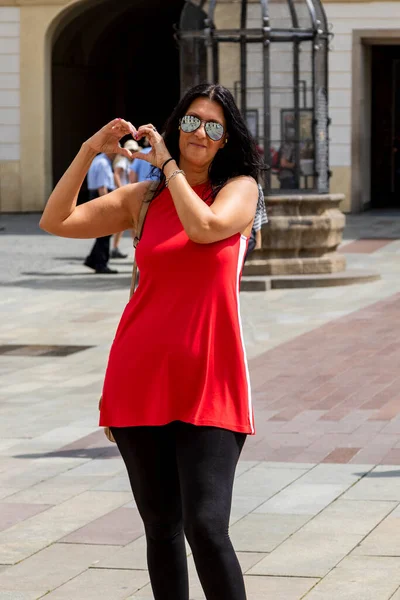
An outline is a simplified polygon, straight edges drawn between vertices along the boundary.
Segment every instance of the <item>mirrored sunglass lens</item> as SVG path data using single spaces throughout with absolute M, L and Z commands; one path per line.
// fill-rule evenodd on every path
M 224 133 L 224 129 L 222 125 L 220 123 L 214 122 L 208 122 L 205 127 L 206 131 L 210 138 L 214 141 L 219 141 L 222 137 Z
M 182 118 L 181 123 L 182 130 L 187 133 L 192 132 L 199 128 L 200 124 L 200 120 L 196 117 L 190 116 L 186 116 Z

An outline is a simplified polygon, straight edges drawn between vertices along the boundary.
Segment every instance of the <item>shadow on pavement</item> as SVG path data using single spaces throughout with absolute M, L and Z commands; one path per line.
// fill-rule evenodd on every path
M 40 279 L 38 278 L 16 280 L 11 282 L 0 283 L 0 288 L 14 287 L 18 287 L 30 289 L 45 289 L 57 291 L 60 290 L 72 290 L 89 291 L 94 290 L 105 291 L 125 289 L 129 290 L 131 279 L 131 274 L 117 275 L 97 275 L 89 273 L 87 274 L 73 274 L 69 275 L 64 273 L 40 273 Z
M 14 455 L 13 458 L 26 459 L 55 458 L 75 458 L 79 459 L 83 458 L 92 459 L 100 458 L 105 459 L 112 459 L 120 456 L 117 446 L 114 444 L 113 446 L 105 447 L 87 448 L 64 450 L 59 450 L 57 451 L 32 454 L 24 454 Z
M 400 470 L 398 469 L 394 469 L 390 471 L 379 472 L 373 471 L 375 472 L 369 472 L 366 476 L 364 472 L 356 475 L 364 476 L 368 478 L 398 478 L 400 475 Z

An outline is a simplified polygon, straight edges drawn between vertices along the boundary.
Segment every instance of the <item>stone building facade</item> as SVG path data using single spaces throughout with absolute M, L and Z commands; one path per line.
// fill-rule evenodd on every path
M 54 184 L 83 139 L 98 125 L 97 121 L 125 115 L 136 122 L 145 122 L 151 109 L 161 123 L 176 101 L 179 91 L 179 66 L 172 25 L 178 21 L 183 0 L 158 1 L 112 0 L 0 0 L 0 212 L 41 211 Z M 331 42 L 329 100 L 331 120 L 330 137 L 331 191 L 344 193 L 347 198 L 342 208 L 347 212 L 357 212 L 370 207 L 396 207 L 396 197 L 400 198 L 400 2 L 349 0 L 342 2 L 324 0 L 324 5 L 334 36 Z M 249 106 L 261 107 L 261 67 L 258 52 L 255 48 L 250 55 Z M 231 22 L 239 5 L 234 0 L 219 2 L 219 18 L 223 24 Z M 231 57 L 222 71 L 228 85 L 233 86 L 237 61 L 233 48 Z M 273 66 L 276 76 L 285 77 L 285 52 L 281 50 Z M 250 24 L 257 26 L 258 7 L 255 1 L 249 15 Z M 154 63 L 148 49 L 148 44 L 154 44 L 158 60 Z M 286 104 L 282 96 L 276 98 L 276 107 Z M 282 0 L 270 0 L 279 12 Z M 304 66 L 304 80 L 311 76 Z M 262 128 L 262 112 L 257 126 Z M 302 58 L 307 62 L 307 51 Z

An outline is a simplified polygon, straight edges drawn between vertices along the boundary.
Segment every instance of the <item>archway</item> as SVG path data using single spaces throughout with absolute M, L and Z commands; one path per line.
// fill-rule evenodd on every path
M 174 36 L 174 25 L 178 23 L 184 0 L 170 0 L 164 3 L 157 0 L 118 0 L 103 0 L 94 6 L 89 3 L 84 11 L 60 24 L 53 38 L 52 55 L 52 157 L 53 185 L 57 182 L 78 150 L 82 142 L 101 126 L 116 116 L 124 117 L 137 125 L 152 121 L 159 129 L 179 99 L 179 52 Z

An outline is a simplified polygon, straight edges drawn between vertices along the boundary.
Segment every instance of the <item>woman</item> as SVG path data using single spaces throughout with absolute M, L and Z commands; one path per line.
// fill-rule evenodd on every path
M 147 154 L 134 153 L 161 170 L 164 176 L 150 205 L 142 237 L 136 252 L 141 282 L 123 314 L 112 345 L 103 390 L 100 425 L 110 426 L 128 471 L 133 493 L 146 529 L 148 566 L 155 600 L 189 600 L 184 533 L 189 543 L 207 600 L 246 600 L 242 573 L 228 534 L 234 472 L 247 434 L 254 434 L 250 387 L 239 314 L 239 281 L 258 198 L 259 155 L 230 92 L 220 85 L 201 84 L 188 91 L 171 114 L 162 137 L 151 124 L 135 129 L 131 123 L 117 118 L 86 141 L 50 197 L 39 225 L 55 235 L 80 238 L 98 237 L 135 227 L 149 181 L 129 185 L 76 208 L 76 198 L 92 159 L 98 152 L 121 153 L 118 140 L 130 133 L 137 141 L 147 136 L 153 149 Z

